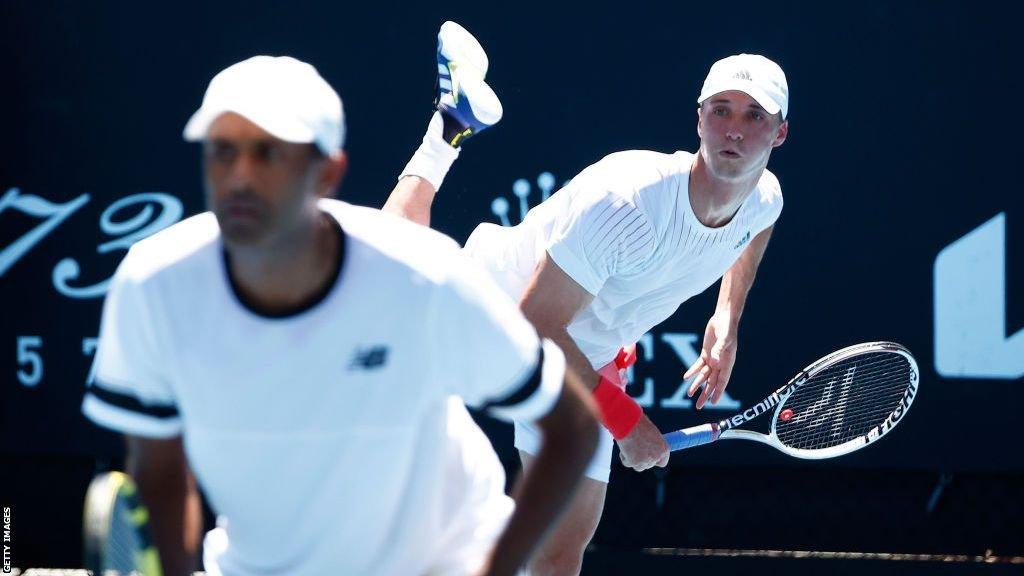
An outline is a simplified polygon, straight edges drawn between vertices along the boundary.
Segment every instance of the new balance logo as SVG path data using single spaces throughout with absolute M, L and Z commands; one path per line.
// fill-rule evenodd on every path
M 353 355 L 348 367 L 349 370 L 373 370 L 378 369 L 385 365 L 387 361 L 388 348 L 385 346 L 373 346 L 366 348 L 358 348 Z
M 742 247 L 749 241 L 750 237 L 750 233 L 748 230 L 746 233 L 739 241 L 734 247 L 734 250 Z

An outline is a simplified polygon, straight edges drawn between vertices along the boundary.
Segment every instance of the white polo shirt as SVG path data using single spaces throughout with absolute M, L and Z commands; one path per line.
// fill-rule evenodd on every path
M 568 332 L 596 369 L 611 361 L 621 347 L 638 341 L 642 335 L 672 315 L 681 303 L 705 290 L 721 277 L 738 258 L 751 239 L 776 221 L 784 203 L 777 178 L 766 169 L 755 189 L 728 223 L 718 228 L 707 228 L 697 219 L 690 204 L 688 184 L 694 155 L 681 151 L 671 154 L 634 150 L 614 153 L 585 169 L 548 200 L 530 210 L 522 223 L 510 229 L 484 223 L 468 239 L 465 250 L 484 265 L 511 296 L 519 298 L 544 252 L 595 299 L 570 322 Z
M 189 462 L 224 528 L 209 546 L 206 570 L 226 574 L 463 574 L 479 566 L 511 512 L 513 503 L 504 495 L 504 473 L 490 445 L 453 394 L 502 418 L 534 420 L 550 411 L 560 391 L 564 361 L 554 344 L 543 344 L 511 300 L 445 236 L 388 214 L 324 199 L 319 204 L 344 230 L 339 274 L 316 302 L 289 317 L 266 317 L 245 304 L 232 286 L 216 220 L 210 212 L 195 216 L 134 245 L 117 270 L 104 306 L 96 364 L 96 379 L 86 395 L 82 411 L 95 422 L 126 434 L 159 438 L 183 436 Z

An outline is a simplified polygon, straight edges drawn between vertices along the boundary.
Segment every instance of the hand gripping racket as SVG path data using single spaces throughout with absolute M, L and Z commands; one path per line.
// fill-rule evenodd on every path
M 122 575 L 137 574 L 145 576 L 161 576 L 161 569 L 158 555 L 148 536 L 148 511 L 140 502 L 135 485 L 129 476 L 120 472 L 108 472 L 96 476 L 90 484 L 86 496 L 83 525 L 85 566 L 95 576 L 115 574 Z
M 805 459 L 822 459 L 840 456 L 862 448 L 878 440 L 891 431 L 907 412 L 917 393 L 919 378 L 917 363 L 907 349 L 898 344 L 887 342 L 870 342 L 843 348 L 809 365 L 785 385 L 754 406 L 728 419 L 692 427 L 664 434 L 672 452 L 725 439 L 751 440 L 767 444 L 790 456 Z M 768 434 L 736 429 L 773 408 L 774 412 Z

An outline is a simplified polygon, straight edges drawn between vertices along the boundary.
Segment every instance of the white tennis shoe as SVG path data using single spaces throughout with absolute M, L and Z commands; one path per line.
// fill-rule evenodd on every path
M 459 147 L 465 139 L 496 124 L 501 119 L 503 111 L 500 101 L 495 93 L 484 80 L 489 64 L 487 55 L 477 40 L 461 26 L 447 20 L 441 27 L 438 36 L 437 60 L 438 66 L 438 96 L 435 104 L 444 121 L 443 139 L 454 147 Z

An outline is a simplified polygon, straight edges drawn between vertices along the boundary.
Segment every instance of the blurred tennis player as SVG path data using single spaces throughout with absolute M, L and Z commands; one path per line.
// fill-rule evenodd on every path
M 291 58 L 258 56 L 226 68 L 211 81 L 202 104 L 184 129 L 185 139 L 202 142 L 208 211 L 135 244 L 119 267 L 104 305 L 94 385 L 87 392 L 82 409 L 93 421 L 128 435 L 128 466 L 150 511 L 154 535 L 167 574 L 183 574 L 194 569 L 200 525 L 193 471 L 220 520 L 204 541 L 204 565 L 209 574 L 512 574 L 525 561 L 570 496 L 592 454 L 599 428 L 584 388 L 564 370 L 564 356 L 550 340 L 541 340 L 510 299 L 447 237 L 389 214 L 328 199 L 346 171 L 342 101 L 312 66 Z M 502 418 L 535 422 L 547 439 L 538 467 L 519 481 L 516 507 L 504 493 L 504 473 L 488 441 L 453 394 Z
M 606 431 L 571 508 L 530 566 L 535 574 L 575 574 L 580 571 L 583 551 L 598 526 L 604 502 L 614 437 L 624 464 L 639 471 L 666 464 L 670 454 L 661 434 L 624 390 L 622 371 L 635 359 L 635 341 L 674 312 L 680 304 L 722 279 L 716 310 L 707 324 L 699 360 L 687 370 L 690 397 L 703 386 L 696 407 L 717 402 L 726 388 L 736 358 L 738 324 L 758 266 L 783 203 L 779 182 L 766 168 L 772 150 L 784 143 L 787 135 L 788 86 L 781 67 L 762 56 L 743 54 L 722 59 L 711 67 L 697 101 L 698 153 L 667 154 L 638 150 L 614 153 L 585 169 L 561 190 L 530 211 L 520 225 L 510 228 L 482 223 L 469 238 L 464 250 L 487 267 L 542 334 L 560 345 L 569 363 L 593 391 Z M 502 115 L 499 101 L 484 81 L 488 63 L 482 49 L 468 33 L 449 23 L 442 27 L 439 45 L 439 107 L 420 145 L 384 207 L 422 224 L 429 224 L 430 204 L 465 139 L 494 124 Z M 535 426 L 517 420 L 514 438 L 526 471 L 542 466 L 537 456 L 543 444 Z M 461 57 L 456 66 L 444 65 L 456 51 Z M 453 49 L 455 39 L 471 48 Z

